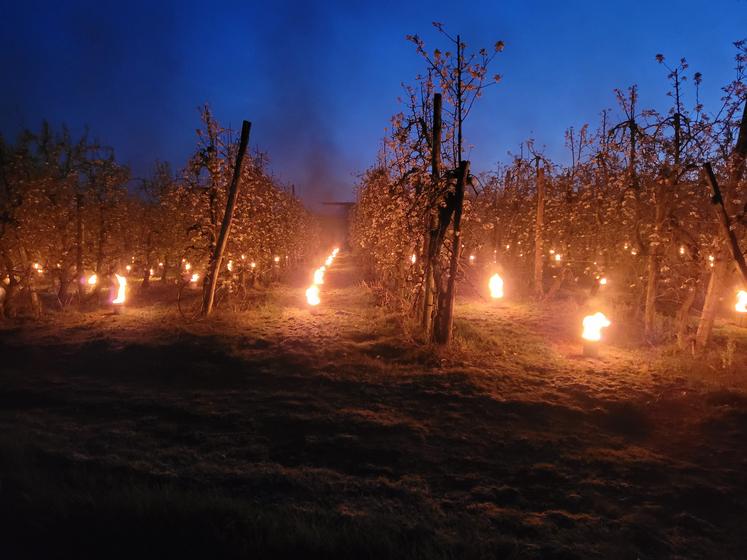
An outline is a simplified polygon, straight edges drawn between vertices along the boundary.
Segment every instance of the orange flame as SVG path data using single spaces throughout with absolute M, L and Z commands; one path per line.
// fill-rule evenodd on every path
M 593 315 L 584 317 L 582 324 L 583 328 L 582 338 L 591 341 L 601 341 L 601 329 L 611 326 L 611 322 L 602 312 L 598 312 Z
M 489 283 L 489 287 L 492 299 L 504 298 L 504 282 L 500 275 L 496 273 L 490 278 Z
M 313 283 L 316 285 L 320 285 L 324 283 L 324 274 L 326 269 L 324 265 L 314 271 L 313 278 Z
M 737 302 L 735 306 L 735 310 L 740 313 L 747 313 L 747 291 L 741 290 L 737 294 Z
M 316 284 L 312 284 L 306 291 L 306 295 L 307 303 L 312 306 L 315 306 L 320 304 L 319 292 L 319 288 Z
M 115 274 L 116 279 L 118 284 L 118 288 L 117 297 L 111 303 L 120 305 L 125 303 L 126 295 L 126 289 L 127 281 L 126 277 Z

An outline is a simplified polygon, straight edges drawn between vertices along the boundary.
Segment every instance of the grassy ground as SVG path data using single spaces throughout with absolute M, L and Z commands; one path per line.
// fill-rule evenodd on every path
M 733 360 L 721 367 L 664 356 L 657 350 L 631 350 L 614 328 L 599 360 L 581 357 L 577 330 L 579 310 L 568 304 L 551 308 L 468 299 L 459 305 L 455 349 L 447 354 L 414 344 L 397 318 L 374 306 L 351 263 L 342 256 L 328 274 L 320 308 L 310 313 L 303 301 L 303 286 L 278 287 L 257 310 L 186 324 L 167 306 L 133 307 L 117 317 L 104 312 L 53 317 L 43 324 L 5 326 L 0 335 L 0 541 L 4 558 L 51 557 L 370 558 L 742 558 L 747 547 L 744 526 L 747 521 L 747 372 Z M 744 355 L 744 333 L 735 329 L 725 334 L 735 341 L 737 355 Z

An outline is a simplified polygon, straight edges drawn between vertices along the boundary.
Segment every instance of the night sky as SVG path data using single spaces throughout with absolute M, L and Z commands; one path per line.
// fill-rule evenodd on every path
M 439 20 L 473 47 L 490 46 L 500 39 L 507 45 L 492 69 L 504 77 L 500 85 L 490 88 L 465 127 L 474 170 L 487 170 L 530 135 L 554 157 L 564 159 L 563 132 L 567 126 L 596 123 L 599 110 L 614 106 L 613 88 L 638 83 L 643 105 L 665 105 L 666 71 L 653 60 L 660 51 L 672 61 L 683 56 L 704 76 L 702 96 L 707 108 L 717 109 L 721 86 L 733 76 L 734 41 L 747 36 L 747 4 L 746 0 L 679 1 L 675 2 L 529 1 L 455 2 L 310 2 L 274 1 L 230 3 L 192 2 L 5 2 L 0 17 L 0 45 L 5 72 L 0 94 L 0 132 L 12 139 L 23 126 L 37 130 L 45 117 L 56 125 L 64 122 L 79 132 L 87 124 L 93 136 L 114 147 L 120 160 L 130 165 L 136 178 L 148 174 L 157 158 L 181 167 L 194 147 L 199 105 L 208 102 L 222 123 L 238 128 L 243 117 L 253 122 L 252 144 L 269 153 L 273 172 L 284 181 L 293 182 L 309 203 L 329 198 L 351 199 L 356 175 L 372 163 L 390 117 L 397 110 L 402 81 L 410 81 L 424 66 L 405 34 L 419 33 L 431 49 L 444 44 L 430 24 Z

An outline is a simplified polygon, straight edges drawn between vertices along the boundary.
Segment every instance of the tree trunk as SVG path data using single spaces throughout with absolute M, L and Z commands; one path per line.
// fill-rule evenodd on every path
M 83 258 L 83 249 L 84 237 L 82 211 L 83 204 L 82 201 L 82 194 L 76 194 L 76 277 L 75 275 L 77 289 L 79 297 L 79 303 L 82 301 L 84 293 L 84 281 Z
M 712 270 L 709 282 L 704 305 L 698 327 L 695 340 L 695 351 L 699 353 L 703 351 L 710 340 L 712 329 L 719 304 L 719 299 L 722 293 L 724 284 L 727 277 L 728 269 L 728 261 L 721 256 L 722 251 L 719 251 L 719 256 Z
M 723 286 L 727 276 L 728 268 L 727 260 L 725 259 L 727 248 L 724 243 L 731 249 L 733 259 L 737 262 L 745 283 L 747 283 L 747 276 L 745 272 L 744 259 L 738 246 L 734 232 L 730 229 L 727 204 L 728 197 L 722 194 L 712 170 L 710 164 L 705 164 L 706 175 L 714 194 L 713 200 L 719 220 L 722 234 L 722 242 L 709 283 L 707 294 L 696 337 L 695 351 L 700 352 L 704 350 L 709 340 Z M 727 194 L 734 193 L 744 171 L 747 154 L 747 101 L 743 109 L 743 114 L 737 141 L 731 157 L 731 167 Z
M 697 282 L 690 287 L 677 313 L 676 322 L 676 327 L 677 345 L 680 350 L 685 350 L 689 348 L 690 344 L 690 337 L 688 332 L 690 312 L 697 292 Z
M 209 277 L 205 280 L 209 283 L 204 294 L 202 313 L 206 317 L 212 312 L 218 276 L 220 272 L 223 256 L 227 243 L 237 199 L 242 165 L 248 142 L 251 124 L 247 121 L 243 121 L 239 147 L 236 159 L 235 167 L 229 190 L 226 207 L 214 253 L 212 256 L 209 268 Z
M 537 161 L 536 179 L 537 201 L 534 242 L 535 240 L 534 268 L 534 289 L 537 299 L 542 298 L 543 294 L 543 243 L 545 192 L 544 179 L 544 168 L 540 167 Z
M 469 173 L 470 161 L 462 161 L 459 168 L 454 199 L 454 208 L 452 250 L 446 290 L 443 295 L 439 294 L 439 308 L 437 312 L 437 320 L 434 331 L 434 341 L 442 345 L 447 345 L 451 342 L 453 326 L 453 314 L 456 292 L 456 280 L 461 252 L 461 221 L 466 183 Z
M 423 310 L 421 322 L 425 340 L 429 339 L 432 333 L 434 298 L 434 282 L 431 244 L 433 240 L 433 215 L 429 207 L 424 239 L 423 260 L 424 271 L 423 282 L 424 289 L 423 296 Z M 431 153 L 431 166 L 432 194 L 435 198 L 438 189 L 440 177 L 441 153 L 442 115 L 442 97 L 440 93 L 434 94 Z
M 652 243 L 649 247 L 649 254 L 647 260 L 647 281 L 644 308 L 644 333 L 647 338 L 651 338 L 654 334 L 655 326 L 656 308 L 659 274 L 659 265 L 658 245 Z

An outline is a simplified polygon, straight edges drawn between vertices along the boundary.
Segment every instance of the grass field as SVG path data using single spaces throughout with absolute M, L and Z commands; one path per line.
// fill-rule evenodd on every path
M 349 259 L 343 256 L 328 274 L 319 310 L 308 311 L 301 286 L 274 287 L 266 302 L 252 311 L 188 324 L 169 305 L 134 306 L 115 316 L 105 312 L 55 315 L 41 323 L 7 324 L 0 331 L 0 526 L 2 558 L 100 557 L 313 558 L 743 558 L 747 549 L 747 373 L 738 360 L 718 368 L 713 359 L 694 362 L 663 354 L 661 348 L 632 348 L 614 328 L 599 360 L 581 357 L 577 331 L 579 310 L 567 303 L 547 307 L 518 303 L 491 304 L 476 297 L 463 300 L 458 307 L 454 350 L 448 353 L 415 344 L 399 319 L 376 306 Z M 737 356 L 745 356 L 747 328 L 721 332 L 735 339 Z

